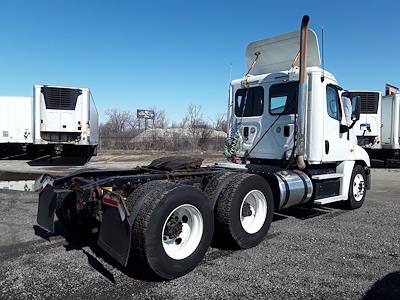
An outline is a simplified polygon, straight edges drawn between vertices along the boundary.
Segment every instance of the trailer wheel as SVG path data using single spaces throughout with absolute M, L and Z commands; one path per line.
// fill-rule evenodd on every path
M 365 171 L 363 167 L 359 165 L 355 165 L 353 171 L 351 178 L 349 190 L 348 201 L 347 199 L 346 204 L 347 208 L 351 209 L 355 209 L 360 208 L 363 204 L 365 199 L 366 193 L 366 175 Z
M 165 279 L 170 279 L 185 275 L 196 267 L 203 258 L 211 242 L 214 224 L 212 209 L 207 197 L 199 190 L 191 186 L 176 184 L 161 181 L 157 186 L 154 186 L 151 192 L 144 195 L 144 202 L 133 225 L 132 237 L 131 261 L 137 268 L 138 264 L 147 275 Z
M 257 245 L 264 239 L 268 231 L 272 221 L 274 205 L 273 195 L 268 183 L 264 178 L 258 175 L 245 173 L 240 173 L 233 178 L 219 196 L 215 210 L 215 215 L 216 229 L 214 240 L 220 245 L 237 248 L 249 248 Z

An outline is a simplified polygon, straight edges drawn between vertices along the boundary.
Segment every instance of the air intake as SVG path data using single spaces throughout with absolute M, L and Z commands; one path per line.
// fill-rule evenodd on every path
M 47 109 L 68 110 L 74 110 L 75 108 L 78 96 L 82 94 L 82 91 L 79 89 L 60 88 L 54 87 L 48 87 L 46 86 L 41 88 L 41 92 L 43 95 L 45 100 L 45 104 Z

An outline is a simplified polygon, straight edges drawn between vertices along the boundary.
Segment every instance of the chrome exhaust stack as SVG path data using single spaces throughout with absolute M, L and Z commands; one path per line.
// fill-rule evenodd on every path
M 307 94 L 308 90 L 307 75 L 307 40 L 309 17 L 308 15 L 304 15 L 302 19 L 300 33 L 300 65 L 299 84 L 299 88 L 297 108 L 297 137 L 296 158 L 297 167 L 301 170 L 306 167 L 304 159 L 305 149 L 306 122 L 307 106 Z

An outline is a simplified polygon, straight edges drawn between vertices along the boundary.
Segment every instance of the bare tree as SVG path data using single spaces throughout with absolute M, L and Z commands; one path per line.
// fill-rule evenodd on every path
M 170 128 L 182 128 L 182 122 L 180 122 L 172 121 L 169 127 Z
M 187 110 L 186 114 L 183 120 L 182 119 L 182 124 L 189 129 L 190 134 L 194 137 L 198 137 L 199 136 L 201 132 L 201 128 L 204 128 L 205 122 L 202 117 L 201 106 L 196 105 L 192 104 L 189 104 Z
M 226 114 L 218 114 L 214 122 L 214 126 L 215 130 L 222 131 L 224 131 L 226 134 L 228 130 L 228 124 Z
M 182 125 L 185 125 L 186 128 L 188 128 L 190 136 L 191 136 L 193 144 L 196 144 L 202 148 L 206 145 L 208 141 L 212 134 L 212 129 L 210 125 L 203 119 L 203 115 L 201 111 L 201 106 L 196 105 L 192 104 L 189 104 L 185 117 L 182 121 Z
M 225 115 L 218 115 L 214 121 L 206 121 L 203 117 L 201 106 L 190 104 L 187 108 L 184 118 L 180 121 L 171 122 L 169 128 L 176 128 L 173 130 L 160 130 L 168 127 L 167 113 L 163 110 L 153 109 L 155 113 L 154 127 L 158 130 L 152 130 L 143 134 L 139 134 L 144 130 L 144 119 L 136 119 L 136 114 L 129 111 L 124 111 L 116 109 L 111 109 L 106 111 L 106 121 L 100 125 L 101 143 L 105 149 L 127 149 L 150 150 L 148 149 L 183 151 L 189 151 L 217 149 L 222 149 L 225 139 L 213 135 L 213 129 L 222 130 L 226 131 L 226 122 Z
M 122 111 L 115 109 L 110 109 L 105 112 L 107 119 L 107 121 L 103 124 L 101 126 L 103 133 L 112 134 L 120 134 L 136 128 L 136 122 L 134 114 L 128 111 Z
M 164 129 L 164 128 L 168 127 L 168 122 L 167 115 L 165 111 L 166 110 L 158 110 L 155 108 L 153 108 L 154 114 L 155 114 L 154 119 L 154 127 L 156 128 L 160 128 Z

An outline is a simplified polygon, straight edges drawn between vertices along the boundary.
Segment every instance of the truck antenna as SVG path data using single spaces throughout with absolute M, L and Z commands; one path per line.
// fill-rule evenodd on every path
M 321 32 L 321 40 L 322 40 L 321 42 L 322 46 L 321 44 L 322 54 L 322 71 L 321 82 L 324 82 L 325 78 L 324 73 L 324 27 L 322 27 Z

